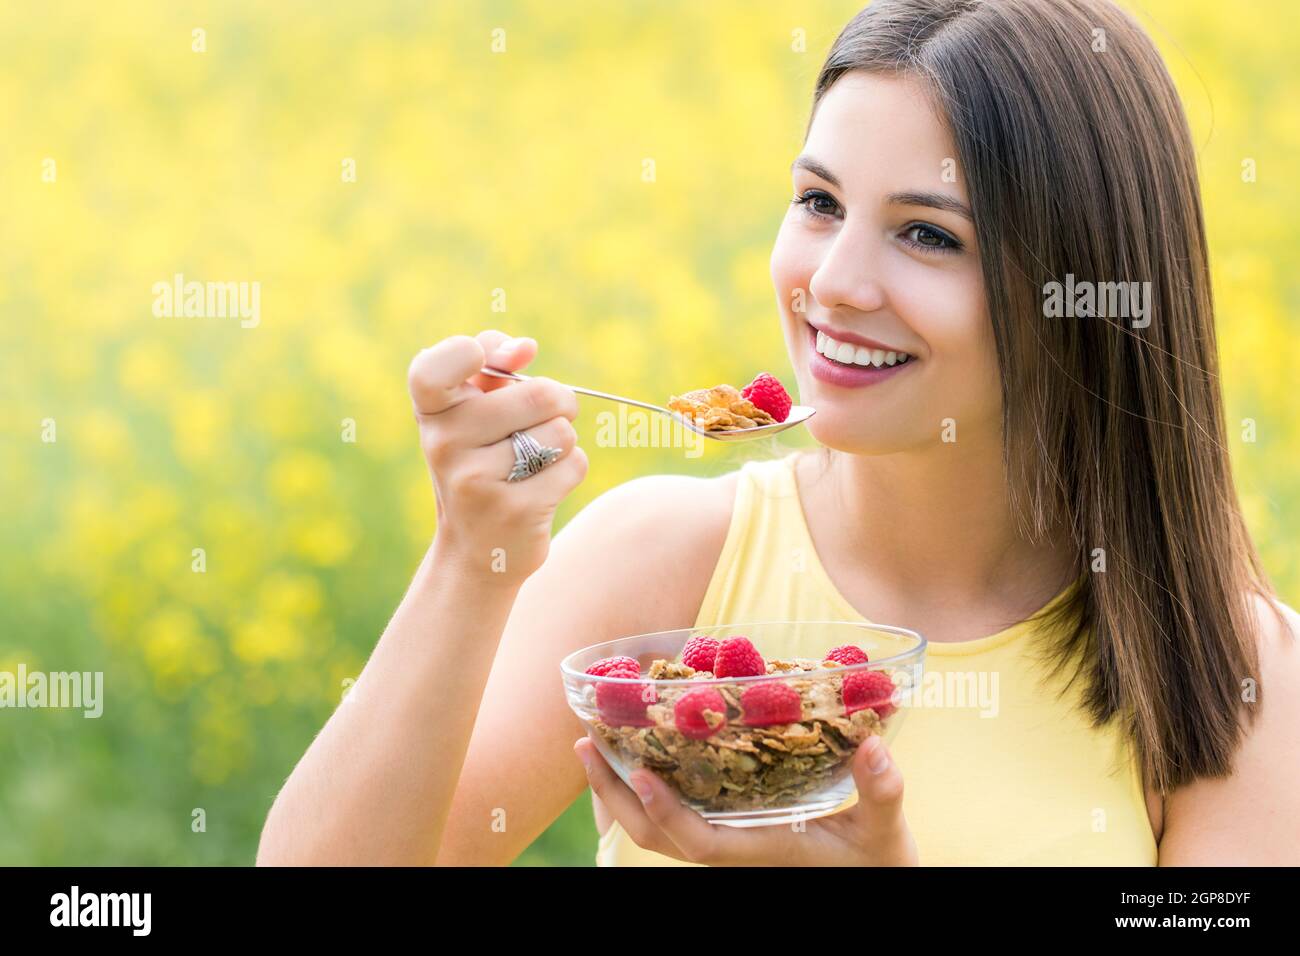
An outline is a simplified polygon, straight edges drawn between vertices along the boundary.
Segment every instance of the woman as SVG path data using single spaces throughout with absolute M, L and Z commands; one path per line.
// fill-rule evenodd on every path
M 754 463 L 721 478 L 645 477 L 603 494 L 550 541 L 554 508 L 585 476 L 588 458 L 575 444 L 576 397 L 552 380 L 511 383 L 477 374 L 484 363 L 521 370 L 535 357 L 537 343 L 493 331 L 443 340 L 414 359 L 409 383 L 438 502 L 438 532 L 415 580 L 353 690 L 303 757 L 270 811 L 258 858 L 262 863 L 508 863 L 588 786 L 594 790 L 602 863 L 995 864 L 1300 863 L 1299 665 L 1291 611 L 1273 599 L 1242 521 L 1229 470 L 1194 152 L 1176 93 L 1151 43 L 1129 18 L 1104 0 L 877 0 L 841 32 L 818 78 L 805 145 L 793 168 L 795 198 L 774 245 L 772 275 L 801 401 L 819 409 L 808 427 L 825 452 Z M 588 742 L 559 692 L 556 663 L 574 649 L 630 633 L 758 619 L 869 619 L 914 628 L 929 637 L 928 671 L 997 685 L 995 699 L 915 707 L 891 752 L 872 737 L 854 757 L 858 802 L 806 829 L 710 827 L 646 771 L 624 786 Z M 509 481 L 516 430 L 563 454 L 525 481 Z M 1060 311 L 1061 282 L 1077 307 Z

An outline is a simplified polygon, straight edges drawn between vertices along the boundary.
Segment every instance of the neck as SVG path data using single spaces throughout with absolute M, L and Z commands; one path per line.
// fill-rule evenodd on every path
M 960 442 L 937 444 L 881 457 L 832 453 L 827 480 L 840 527 L 855 565 L 890 589 L 919 601 L 953 603 L 994 603 L 1014 614 L 1030 615 L 1059 591 L 1073 566 L 1067 536 L 1057 532 L 1038 542 L 1026 538 L 1010 506 L 1000 435 L 964 436 Z

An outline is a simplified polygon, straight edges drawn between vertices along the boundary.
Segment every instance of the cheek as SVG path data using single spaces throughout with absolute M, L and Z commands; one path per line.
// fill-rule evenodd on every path
M 984 417 L 1000 408 L 1000 377 L 992 329 L 984 300 L 982 280 L 975 268 L 942 274 L 930 269 L 925 279 L 897 284 L 894 302 L 904 318 L 926 344 L 932 360 L 932 369 L 943 381 L 933 394 L 945 396 L 944 402 L 961 406 L 961 414 Z
M 891 275 L 888 291 L 890 302 L 898 314 L 917 334 L 936 357 L 950 361 L 970 357 L 986 326 L 980 286 L 963 273 L 928 268 L 919 263 L 910 262 Z

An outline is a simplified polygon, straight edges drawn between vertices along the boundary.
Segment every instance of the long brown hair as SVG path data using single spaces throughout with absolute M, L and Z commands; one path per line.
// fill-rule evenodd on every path
M 1226 775 L 1243 730 L 1242 682 L 1258 674 L 1252 596 L 1272 594 L 1241 516 L 1230 472 L 1218 378 L 1212 299 L 1194 149 L 1179 97 L 1154 45 L 1134 21 L 1106 0 L 878 0 L 850 21 L 833 45 L 817 80 L 812 111 L 835 81 L 851 69 L 921 79 L 950 126 L 974 217 L 1002 381 L 1004 454 L 1012 505 L 1030 539 L 1065 530 L 1075 547 L 1080 584 L 1052 614 L 1055 668 L 1078 661 L 1070 679 L 1085 677 L 1083 703 L 1095 727 L 1121 718 L 1146 782 L 1164 793 L 1202 776 Z M 1126 315 L 1048 319 L 1044 305 L 1048 285 L 1071 277 L 1078 283 L 1149 282 L 1149 326 Z

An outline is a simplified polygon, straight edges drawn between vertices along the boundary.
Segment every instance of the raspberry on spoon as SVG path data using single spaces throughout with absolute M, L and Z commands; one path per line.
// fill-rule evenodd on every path
M 769 413 L 778 422 L 783 422 L 788 418 L 792 405 L 791 397 L 779 381 L 769 373 L 761 372 L 740 393 L 757 407 Z

